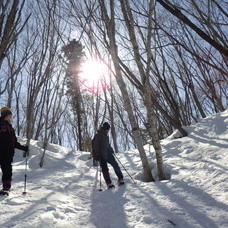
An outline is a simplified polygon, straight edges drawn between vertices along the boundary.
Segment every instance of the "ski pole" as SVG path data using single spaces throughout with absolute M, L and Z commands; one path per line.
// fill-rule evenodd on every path
M 100 187 L 99 191 L 103 191 L 101 185 L 101 174 L 102 170 L 101 163 L 99 160 L 100 171 L 100 175 L 99 173 L 100 179 Z
M 115 154 L 116 153 L 113 153 L 115 157 L 121 165 L 126 172 L 129 176 L 133 182 L 135 184 L 136 184 L 135 180 L 133 178 L 124 166 L 119 159 Z
M 26 153 L 26 157 L 25 168 L 25 172 L 24 185 L 24 192 L 21 194 L 26 195 L 27 194 L 26 190 L 27 186 L 27 174 L 28 160 L 28 153 Z

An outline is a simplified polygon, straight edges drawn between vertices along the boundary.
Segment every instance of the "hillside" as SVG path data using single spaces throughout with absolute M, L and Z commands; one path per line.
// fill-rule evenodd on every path
M 190 227 L 194 228 L 203 227 L 207 228 L 228 227 L 228 154 L 228 111 L 205 118 L 195 125 L 185 128 L 189 133 L 188 137 L 180 138 L 177 131 L 162 142 L 167 173 L 171 176 L 170 180 L 160 182 L 146 183 L 142 181 L 141 166 L 140 160 L 137 150 L 128 151 L 117 155 L 129 172 L 135 177 L 137 184 L 133 184 L 127 174 L 125 186 L 101 192 L 97 191 L 99 183 L 99 171 L 88 158 L 89 153 L 73 151 L 53 144 L 49 145 L 43 170 L 38 167 L 41 142 L 31 141 L 31 156 L 29 160 L 28 183 L 28 194 L 23 197 L 24 161 L 21 151 L 16 151 L 14 166 L 14 179 L 12 191 L 9 197 L 0 197 L 1 218 L 0 223 L 1 228 L 88 228 L 168 228 L 175 227 L 186 228 Z M 155 157 L 151 146 L 146 145 L 151 164 L 154 167 Z M 117 181 L 112 171 L 113 181 Z M 154 176 L 157 171 L 153 168 Z M 103 189 L 105 187 L 102 179 Z

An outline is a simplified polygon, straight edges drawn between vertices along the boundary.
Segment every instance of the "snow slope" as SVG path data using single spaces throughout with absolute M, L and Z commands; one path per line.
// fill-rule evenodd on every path
M 29 161 L 28 182 L 28 192 L 26 196 L 21 195 L 23 189 L 24 167 L 24 160 L 20 151 L 16 152 L 14 167 L 14 180 L 12 192 L 9 197 L 0 197 L 0 228 L 90 228 L 170 228 L 175 227 L 186 228 L 190 227 L 195 228 L 201 227 L 210 228 L 228 228 L 228 176 L 227 172 L 228 162 L 228 111 L 221 113 L 204 119 L 197 124 L 186 128 L 189 133 L 188 137 L 174 139 L 178 136 L 178 132 L 174 132 L 171 136 L 162 141 L 164 157 L 168 172 L 172 175 L 171 180 L 151 183 L 147 183 L 137 180 L 137 184 L 133 184 L 126 175 L 126 185 L 115 189 L 102 192 L 97 191 L 99 183 L 99 172 L 88 159 L 89 154 L 74 151 L 55 145 L 49 145 L 43 170 L 39 168 L 41 142 L 32 141 L 31 149 L 32 155 Z M 141 162 L 137 150 L 133 150 L 117 155 L 131 174 L 140 179 Z M 146 145 L 150 160 L 154 162 L 154 155 L 150 146 Z M 113 180 L 117 180 L 111 168 Z M 155 167 L 152 173 L 156 173 Z

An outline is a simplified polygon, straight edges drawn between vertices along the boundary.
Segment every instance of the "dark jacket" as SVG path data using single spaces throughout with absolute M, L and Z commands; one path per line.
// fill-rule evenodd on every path
M 92 153 L 94 158 L 98 160 L 101 158 L 105 160 L 109 159 L 108 158 L 108 154 L 110 153 L 114 153 L 114 152 L 109 142 L 109 140 L 108 133 L 102 129 L 100 129 L 94 137 L 93 141 L 92 142 Z
M 12 126 L 8 121 L 5 121 L 1 116 L 0 119 L 0 159 L 12 159 L 14 155 L 14 149 L 16 148 L 21 150 L 25 150 L 25 147 L 20 144 L 17 140 L 15 133 L 15 131 Z

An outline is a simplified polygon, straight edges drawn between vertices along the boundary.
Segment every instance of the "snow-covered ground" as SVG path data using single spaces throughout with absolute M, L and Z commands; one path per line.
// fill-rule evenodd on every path
M 28 182 L 28 194 L 23 196 L 24 160 L 20 151 L 16 152 L 14 167 L 14 179 L 12 191 L 9 197 L 0 197 L 0 228 L 7 228 L 96 228 L 167 228 L 178 227 L 183 228 L 194 227 L 217 228 L 228 228 L 228 174 L 227 170 L 228 164 L 228 111 L 204 119 L 197 124 L 187 128 L 190 136 L 183 138 L 178 138 L 177 132 L 162 141 L 164 152 L 164 159 L 168 172 L 172 175 L 171 180 L 151 183 L 144 183 L 137 179 L 137 184 L 133 184 L 127 175 L 126 178 L 126 185 L 102 192 L 97 191 L 99 184 L 99 172 L 88 159 L 88 153 L 77 152 L 55 145 L 49 145 L 43 170 L 38 167 L 41 142 L 32 141 L 31 151 L 32 155 L 29 161 Z M 132 175 L 139 179 L 141 167 L 140 159 L 137 150 L 131 150 L 117 155 L 121 161 Z M 147 145 L 145 147 L 150 155 L 150 161 L 155 161 L 152 149 Z M 112 171 L 113 181 L 118 181 Z

